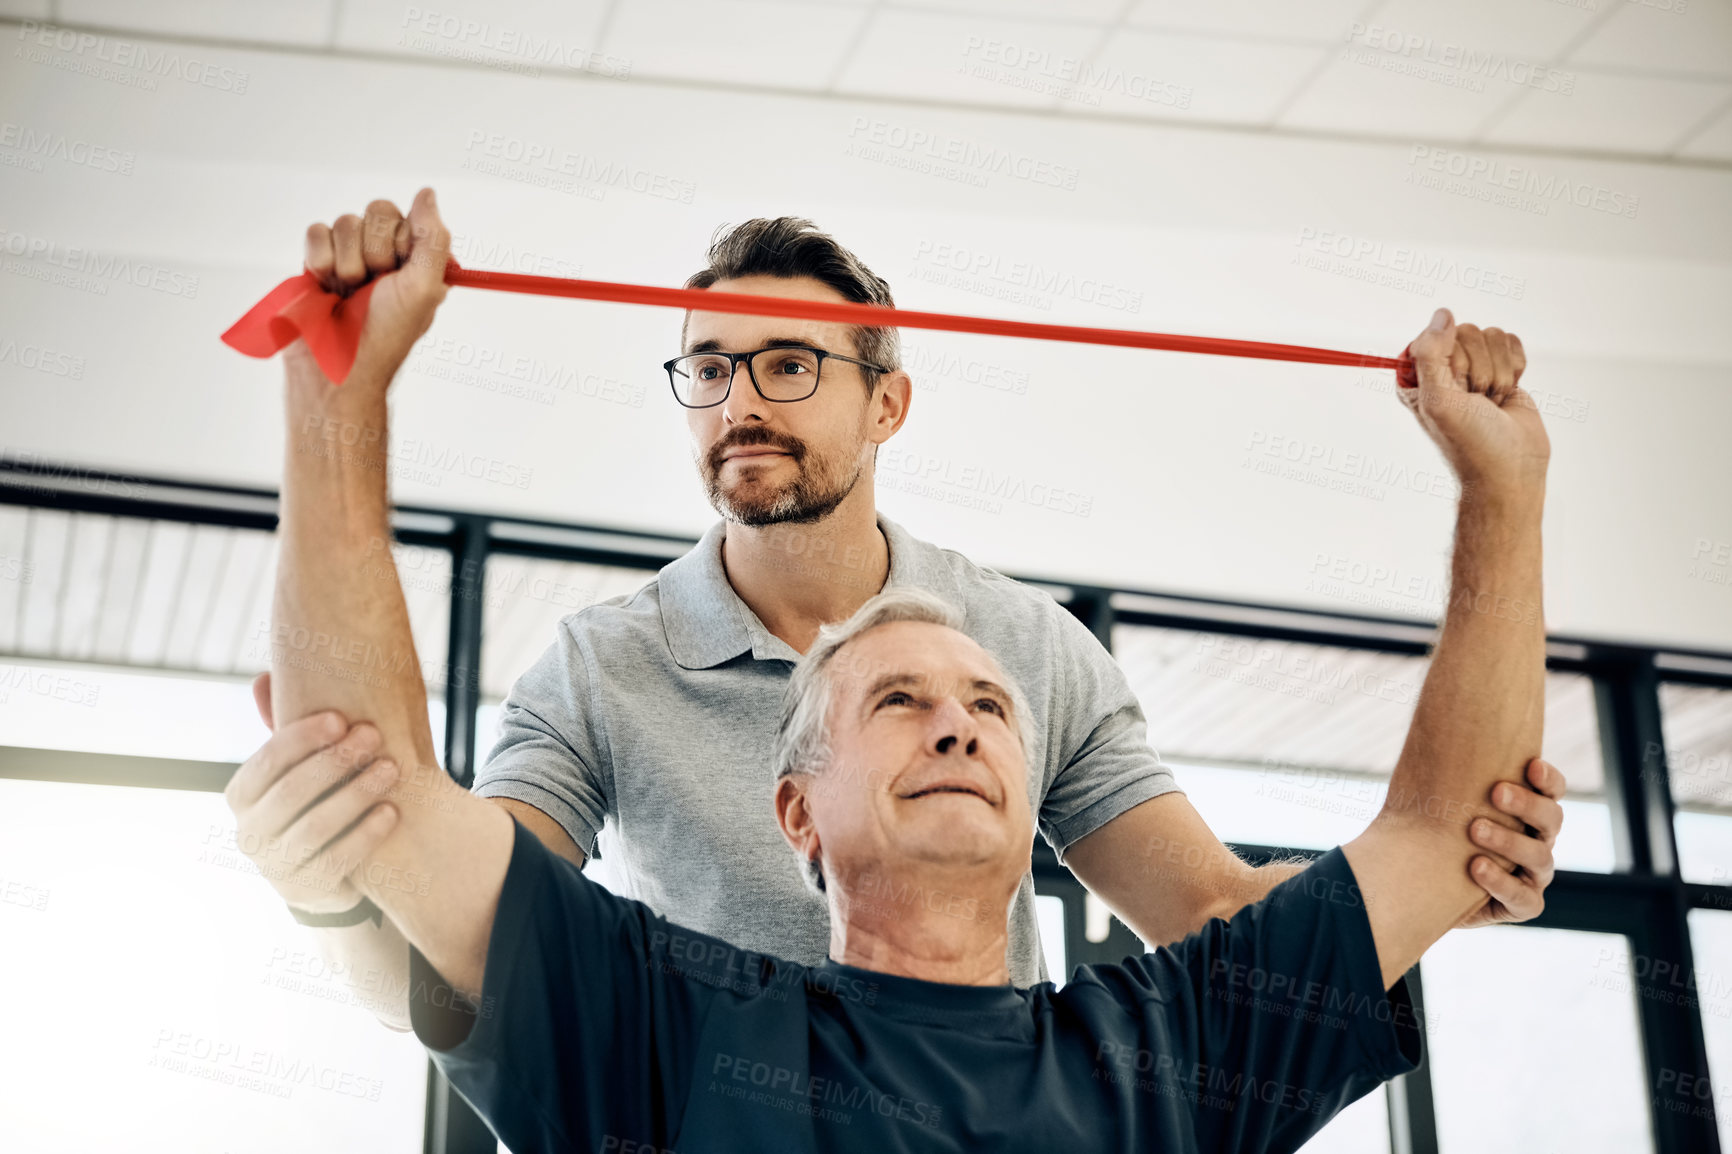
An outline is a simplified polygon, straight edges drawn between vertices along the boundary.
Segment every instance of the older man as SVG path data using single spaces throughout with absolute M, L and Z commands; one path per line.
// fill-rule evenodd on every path
M 350 860 L 347 877 L 400 927 L 410 946 L 414 1025 L 448 1075 L 517 1154 L 539 1149 L 815 1150 L 840 1148 L 1293 1149 L 1345 1104 L 1417 1059 L 1417 1039 L 1400 977 L 1435 939 L 1487 901 L 1471 872 L 1470 828 L 1499 818 L 1492 799 L 1516 787 L 1541 743 L 1544 665 L 1540 525 L 1550 442 L 1519 382 L 1526 361 L 1513 335 L 1461 327 L 1442 309 L 1412 346 L 1422 383 L 1417 410 L 1463 481 L 1447 619 L 1383 810 L 1361 836 L 1175 947 L 1117 965 L 1083 967 L 1062 990 L 1011 985 L 1005 961 L 1009 905 L 1027 869 L 1034 824 L 1027 793 L 1028 705 L 995 660 L 959 630 L 952 610 L 894 590 L 869 601 L 842 626 L 823 629 L 790 682 L 775 752 L 777 825 L 826 896 L 832 929 L 828 959 L 811 966 L 748 953 L 678 926 L 589 882 L 572 861 L 552 855 L 509 814 L 434 773 L 402 779 L 391 764 L 432 765 L 427 718 L 407 693 L 366 701 L 393 759 L 334 783 L 268 760 L 248 762 L 228 789 L 245 826 L 274 792 L 283 811 L 319 803 L 333 824 L 327 850 Z M 353 590 L 341 557 L 305 547 L 312 484 L 286 504 L 282 580 L 299 582 L 278 609 L 296 624 L 386 619 L 390 641 L 408 643 L 400 596 L 381 612 L 370 589 Z M 304 715 L 328 686 L 290 661 L 277 671 L 285 710 Z M 335 741 L 344 719 L 327 712 L 292 722 L 308 741 Z M 335 510 L 336 516 L 382 517 L 377 503 Z M 1513 603 L 1534 606 L 1533 614 L 1482 611 Z

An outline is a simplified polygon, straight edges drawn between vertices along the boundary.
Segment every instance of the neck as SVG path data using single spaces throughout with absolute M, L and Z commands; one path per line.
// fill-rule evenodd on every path
M 727 523 L 722 548 L 723 569 L 734 591 L 768 629 L 802 654 L 809 648 L 822 624 L 843 620 L 883 588 L 889 573 L 889 546 L 878 528 L 870 478 L 864 476 L 837 508 L 817 523 L 756 526 Z
M 831 960 L 888 974 L 951 984 L 988 986 L 1009 984 L 1006 960 L 1009 903 L 1015 889 L 981 887 L 978 875 L 949 881 L 928 873 L 915 874 L 881 871 L 876 865 L 863 872 L 831 878 Z

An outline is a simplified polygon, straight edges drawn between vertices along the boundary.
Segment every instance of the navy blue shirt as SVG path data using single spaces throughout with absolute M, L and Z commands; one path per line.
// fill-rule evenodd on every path
M 480 1002 L 464 1001 L 411 946 L 411 1016 L 415 1031 L 445 1075 L 515 1154 L 549 1151 L 618 1154 L 836 1151 L 1291 1151 L 1308 1139 L 1343 1107 L 1418 1063 L 1420 1031 L 1403 982 L 1385 993 L 1368 921 L 1350 867 L 1337 848 L 1228 921 L 1216 919 L 1183 942 L 1118 964 L 1080 966 L 1064 987 L 959 986 L 890 975 L 832 962 L 807 968 L 683 929 L 592 882 L 515 822 L 515 839 L 491 935 Z

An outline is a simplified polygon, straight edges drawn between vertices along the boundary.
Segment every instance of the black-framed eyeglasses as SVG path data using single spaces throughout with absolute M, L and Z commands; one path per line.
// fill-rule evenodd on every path
M 744 361 L 756 391 L 767 401 L 786 403 L 807 399 L 816 392 L 825 359 L 849 362 L 880 373 L 893 371 L 866 361 L 807 346 L 781 344 L 747 352 L 705 352 L 676 357 L 664 363 L 676 399 L 687 408 L 706 408 L 721 404 L 727 399 L 738 364 Z

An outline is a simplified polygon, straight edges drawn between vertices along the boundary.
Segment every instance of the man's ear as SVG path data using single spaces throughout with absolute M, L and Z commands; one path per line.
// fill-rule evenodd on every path
M 776 814 L 779 826 L 790 845 L 806 860 L 814 860 L 819 856 L 820 842 L 810 803 L 807 786 L 811 779 L 809 775 L 796 773 L 782 778 L 778 781 L 775 797 Z
M 912 380 L 907 372 L 900 369 L 880 376 L 869 401 L 869 440 L 881 445 L 898 431 L 907 417 L 912 395 Z

